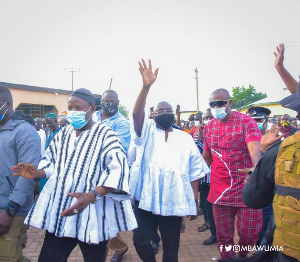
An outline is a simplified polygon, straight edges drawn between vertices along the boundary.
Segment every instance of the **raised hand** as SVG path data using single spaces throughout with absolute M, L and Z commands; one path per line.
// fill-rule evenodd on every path
M 282 67 L 283 65 L 284 58 L 284 54 L 285 48 L 283 43 L 281 44 L 280 45 L 276 47 L 276 51 L 278 52 L 274 52 L 275 58 L 276 58 L 275 61 L 275 67 Z
M 22 176 L 28 179 L 33 179 L 37 178 L 38 174 L 37 168 L 31 164 L 23 163 L 18 163 L 17 165 L 13 166 L 11 170 L 14 171 L 13 175 L 18 176 Z
M 153 74 L 152 70 L 152 66 L 150 58 L 149 60 L 149 64 L 148 68 L 146 63 L 143 58 L 141 62 L 139 62 L 139 69 L 142 76 L 143 84 L 144 87 L 150 87 L 156 80 L 158 73 L 159 69 L 157 68 Z

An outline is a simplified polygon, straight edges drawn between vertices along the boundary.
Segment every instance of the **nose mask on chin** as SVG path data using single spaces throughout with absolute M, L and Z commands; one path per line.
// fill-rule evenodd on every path
M 154 119 L 156 123 L 157 127 L 159 127 L 161 129 L 166 130 L 170 128 L 174 122 L 175 118 L 174 114 L 162 114 L 164 115 L 156 116 Z

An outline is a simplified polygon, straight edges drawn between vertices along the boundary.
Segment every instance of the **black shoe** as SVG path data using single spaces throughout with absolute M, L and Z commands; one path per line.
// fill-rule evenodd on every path
M 111 262 L 121 262 L 124 255 L 128 250 L 128 248 L 123 252 L 118 254 L 114 254 L 114 255 L 111 260 Z
M 153 242 L 152 247 L 152 248 L 154 252 L 154 254 L 157 254 L 158 252 L 159 246 L 159 242 Z
M 217 239 L 216 236 L 211 235 L 210 237 L 203 242 L 203 245 L 211 245 L 215 243 L 217 243 Z

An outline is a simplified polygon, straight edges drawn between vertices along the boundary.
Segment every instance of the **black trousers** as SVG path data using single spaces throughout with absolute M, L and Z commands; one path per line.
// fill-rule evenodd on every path
M 216 236 L 216 228 L 214 220 L 212 208 L 212 204 L 211 203 L 207 201 L 207 199 L 209 192 L 210 188 L 210 184 L 206 183 L 202 183 L 204 184 L 199 184 L 200 200 L 200 207 L 202 208 L 204 215 L 204 220 L 210 224 L 210 227 L 211 235 Z
M 106 254 L 106 249 L 107 241 L 104 241 L 98 244 L 89 244 L 82 242 L 75 238 L 57 237 L 53 233 L 46 232 L 44 241 L 38 261 L 41 262 L 66 262 L 70 254 L 77 244 L 79 244 L 81 250 L 84 258 L 84 262 L 105 262 Z
M 158 224 L 161 235 L 163 248 L 163 262 L 178 262 L 178 254 L 180 239 L 180 229 L 182 217 L 170 216 L 165 216 L 155 215 L 152 213 L 138 208 L 138 203 L 136 203 L 134 211 L 138 226 L 138 228 L 134 230 L 134 234 L 133 239 L 134 245 L 139 256 L 143 262 L 154 262 L 156 261 L 154 252 L 151 245 L 156 228 L 157 224 Z

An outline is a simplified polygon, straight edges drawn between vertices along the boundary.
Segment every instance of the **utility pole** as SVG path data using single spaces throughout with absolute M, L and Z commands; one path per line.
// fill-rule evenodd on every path
M 194 77 L 196 80 L 196 94 L 197 108 L 197 114 L 199 111 L 199 97 L 198 92 L 199 94 L 198 87 L 198 71 L 197 66 L 195 70 L 196 77 Z
M 67 72 L 71 72 L 72 80 L 72 93 L 73 91 L 73 82 L 74 84 L 73 77 L 73 73 L 80 72 L 80 69 L 76 70 L 72 68 L 66 68 L 68 69 L 65 68 L 63 69 Z
M 111 89 L 113 78 L 111 78 L 109 86 L 109 90 L 111 90 Z

